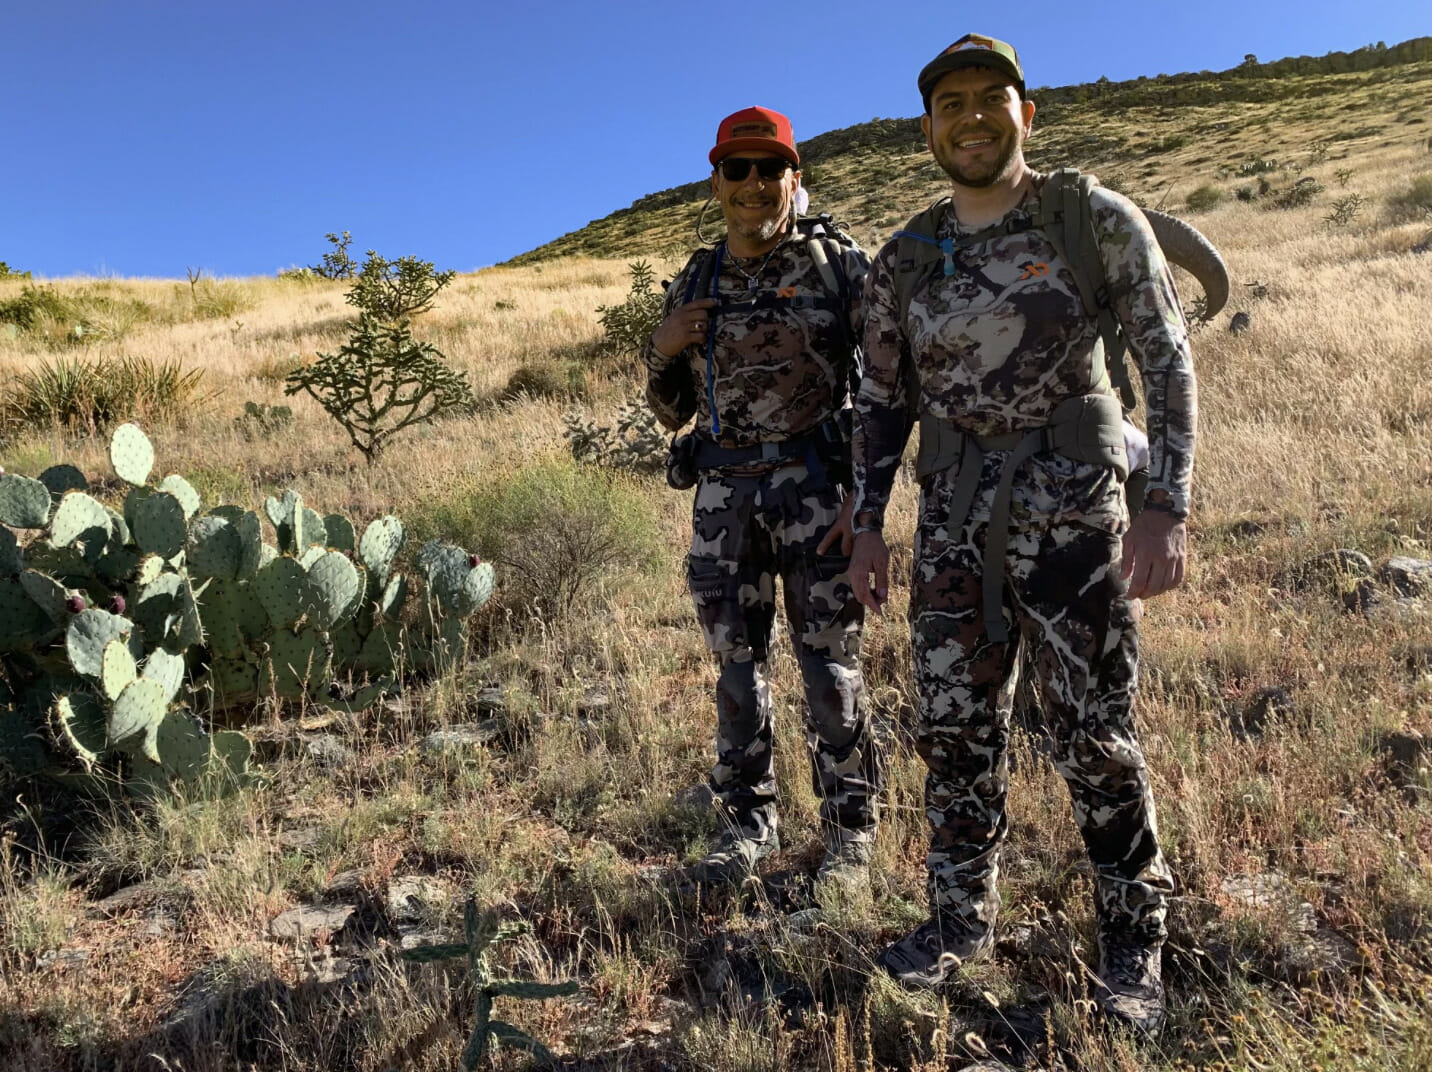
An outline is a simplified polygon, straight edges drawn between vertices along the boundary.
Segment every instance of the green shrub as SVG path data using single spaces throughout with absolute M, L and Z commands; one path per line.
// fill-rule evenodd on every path
M 138 357 L 85 359 L 61 357 L 42 363 L 37 369 L 19 374 L 4 410 L 7 423 L 62 426 L 74 431 L 91 434 L 127 419 L 141 418 L 148 422 L 166 422 L 188 417 L 210 397 L 201 391 L 203 369 L 185 370 L 180 361 L 158 362 Z
M 1389 208 L 1395 219 L 1404 220 L 1432 219 L 1432 172 L 1415 177 L 1407 189 L 1391 198 L 1388 203 Z
M 660 324 L 664 295 L 653 287 L 653 274 L 651 266 L 646 261 L 637 261 L 629 265 L 631 280 L 627 299 L 619 306 L 598 306 L 599 319 L 605 331 L 607 347 L 618 353 L 638 355 Z
M 501 601 L 511 607 L 530 607 L 545 615 L 565 615 L 590 595 L 595 585 L 618 569 L 651 568 L 660 554 L 655 517 L 639 488 L 619 476 L 581 467 L 568 458 L 532 465 L 479 486 L 457 488 L 444 500 L 431 500 L 417 509 L 428 511 L 412 519 L 415 529 L 474 547 L 484 558 L 497 564 L 502 581 Z
M 1191 192 L 1186 199 L 1187 208 L 1191 211 L 1197 212 L 1206 211 L 1212 208 L 1222 201 L 1224 197 L 1224 192 L 1220 187 L 1210 184 L 1203 184 Z
M 545 359 L 519 366 L 511 375 L 503 389 L 496 395 L 499 402 L 513 401 L 524 397 L 538 399 L 555 399 L 565 401 L 579 400 L 586 397 L 586 386 L 582 368 L 574 363 Z
M 32 273 L 28 271 L 21 271 L 17 269 L 12 269 L 5 261 L 0 261 L 0 280 L 7 279 L 23 279 L 28 280 L 32 278 Z
M 192 290 L 191 297 L 194 311 L 198 317 L 206 319 L 227 319 L 249 307 L 249 302 L 239 285 L 231 282 L 218 282 L 211 280 L 202 280 Z
M 1303 177 L 1277 196 L 1272 203 L 1273 207 L 1281 209 L 1291 209 L 1309 206 L 1326 188 L 1313 177 Z
M 155 310 L 142 300 L 124 297 L 117 298 L 93 288 L 65 295 L 52 287 L 26 285 L 17 297 L 0 304 L 0 323 L 9 323 L 56 346 L 121 339 L 138 322 L 155 319 Z

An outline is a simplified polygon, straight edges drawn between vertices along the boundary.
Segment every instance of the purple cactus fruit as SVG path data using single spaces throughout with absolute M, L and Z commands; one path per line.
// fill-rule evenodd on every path
M 125 612 L 126 606 L 126 602 L 122 594 L 115 594 L 112 599 L 110 605 L 110 611 L 117 615 L 121 615 Z
M 474 553 L 475 554 L 469 554 L 468 559 L 469 566 L 473 568 L 477 567 L 481 561 L 480 556 Z
M 73 614 L 78 614 L 86 609 L 86 603 L 83 597 L 79 595 L 72 595 L 66 601 L 66 608 Z

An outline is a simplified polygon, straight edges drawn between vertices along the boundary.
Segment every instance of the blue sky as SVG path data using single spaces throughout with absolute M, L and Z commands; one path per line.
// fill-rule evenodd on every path
M 1019 48 L 1031 87 L 1231 67 L 1250 52 L 1265 60 L 1406 40 L 1432 31 L 1428 8 L 1408 0 L 1204 0 L 1198 3 L 1026 1 L 972 14 L 974 4 L 809 0 L 804 4 L 331 2 L 95 2 L 0 0 L 0 260 L 43 276 L 94 275 L 182 277 L 189 266 L 220 276 L 259 275 L 319 260 L 327 231 L 352 231 L 355 253 L 373 247 L 387 257 L 415 254 L 444 268 L 475 269 L 523 252 L 659 189 L 701 178 L 719 117 L 753 103 L 790 114 L 798 139 L 871 119 L 919 114 L 914 78 L 927 59 L 969 29 L 1004 38 Z

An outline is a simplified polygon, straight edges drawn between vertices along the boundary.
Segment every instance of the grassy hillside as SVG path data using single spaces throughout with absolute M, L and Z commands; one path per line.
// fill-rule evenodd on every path
M 1192 75 L 1032 91 L 1037 110 L 1028 156 L 1035 168 L 1079 167 L 1144 204 L 1178 212 L 1191 192 L 1208 183 L 1233 193 L 1240 185 L 1238 171 L 1256 159 L 1278 162 L 1286 178 L 1323 152 L 1338 160 L 1394 144 L 1426 144 L 1432 133 L 1425 107 L 1432 78 L 1432 37 L 1399 46 L 1419 61 L 1346 73 L 1282 73 L 1280 64 L 1249 66 L 1202 78 Z M 810 138 L 799 144 L 813 211 L 832 212 L 867 248 L 876 249 L 917 210 L 943 194 L 948 181 L 926 151 L 918 118 L 877 120 Z M 694 247 L 696 217 L 710 190 L 707 178 L 654 194 L 507 262 L 514 267 L 562 256 L 641 257 L 659 251 L 675 256 Z M 713 209 L 706 233 L 720 234 L 719 212 Z
M 888 523 L 897 566 L 890 614 L 868 624 L 863 656 L 871 702 L 890 732 L 891 776 L 869 903 L 826 904 L 822 919 L 793 915 L 791 888 L 822 852 L 801 727 L 797 667 L 786 642 L 773 655 L 784 848 L 761 886 L 701 901 L 670 888 L 671 869 L 698 856 L 715 823 L 697 791 L 711 762 L 713 676 L 683 584 L 691 499 L 651 477 L 571 461 L 563 415 L 611 424 L 644 382 L 633 356 L 604 352 L 597 307 L 622 302 L 631 257 L 670 272 L 688 243 L 696 191 L 657 196 L 507 266 L 459 277 L 415 327 L 470 376 L 479 406 L 398 439 L 369 471 L 316 403 L 282 395 L 283 375 L 346 338 L 342 283 L 269 279 L 0 281 L 0 310 L 32 309 L 26 323 L 0 323 L 0 467 L 31 476 L 61 459 L 79 466 L 111 504 L 120 501 L 101 436 L 83 420 L 12 419 L 19 406 L 75 362 L 172 366 L 168 386 L 151 384 L 134 413 L 156 441 L 160 471 L 186 474 L 207 500 L 253 507 L 282 486 L 362 522 L 392 509 L 416 532 L 482 546 L 501 574 L 465 665 L 361 718 L 267 702 L 251 715 L 265 782 L 227 799 L 199 795 L 138 809 L 0 775 L 0 1068 L 22 1070 L 452 1070 L 472 1022 L 471 981 L 460 961 L 418 966 L 398 959 L 404 945 L 457 937 L 467 896 L 532 929 L 492 955 L 505 975 L 581 982 L 577 996 L 534 1003 L 499 997 L 497 1013 L 551 1045 L 562 1069 L 751 1070 L 959 1069 L 990 1056 L 1010 1068 L 1360 1070 L 1432 1068 L 1432 599 L 1311 563 L 1334 549 L 1358 550 L 1377 568 L 1398 556 L 1432 560 L 1432 259 L 1410 251 L 1432 227 L 1431 64 L 1290 77 L 1274 99 L 1143 105 L 1115 86 L 1100 101 L 1048 100 L 1036 160 L 1085 166 L 1150 201 L 1190 214 L 1227 255 L 1235 285 L 1230 310 L 1194 334 L 1202 411 L 1188 584 L 1146 606 L 1140 718 L 1165 848 L 1179 879 L 1166 961 L 1171 1027 L 1151 1045 L 1106 1035 L 1088 1015 L 1088 967 L 1095 959 L 1088 869 L 1063 786 L 1031 733 L 1018 733 L 997 953 L 937 998 L 900 992 L 873 969 L 873 956 L 924 914 L 923 768 L 906 733 L 913 697 L 904 606 L 916 491 L 899 481 Z M 941 189 L 907 121 L 887 121 L 808 141 L 812 193 L 872 244 Z M 293 422 L 267 430 L 242 421 L 244 402 L 293 406 Z M 299 905 L 345 909 L 293 936 L 274 922 Z M 1237 78 L 1150 83 L 1147 92 L 1233 92 Z M 584 582 L 569 606 L 547 597 L 574 573 Z M 440 748 L 431 734 L 465 726 L 472 742 Z M 525 1056 L 504 1049 L 493 1067 L 521 1069 Z M 1226 330 L 1232 312 L 1250 315 L 1246 333 Z

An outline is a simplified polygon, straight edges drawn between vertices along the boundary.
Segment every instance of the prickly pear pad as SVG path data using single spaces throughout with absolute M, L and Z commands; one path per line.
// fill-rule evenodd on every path
M 131 524 L 137 544 L 141 550 L 157 554 L 166 559 L 170 559 L 184 549 L 187 538 L 187 519 L 183 504 L 173 495 L 166 492 L 157 492 L 145 498 L 137 506 Z
M 125 641 L 117 638 L 108 642 L 104 647 L 101 664 L 100 683 L 105 696 L 112 701 L 117 699 L 128 685 L 139 675 L 135 658 L 130 652 Z
M 85 691 L 79 691 L 57 697 L 52 710 L 53 721 L 59 737 L 72 747 L 84 766 L 89 769 L 105 749 L 107 742 L 107 715 L 104 707 L 98 698 Z
M 253 583 L 257 594 L 276 629 L 285 629 L 295 625 L 305 610 L 302 595 L 307 579 L 307 573 L 297 561 L 285 556 L 280 556 L 260 569 Z
M 193 520 L 189 527 L 186 557 L 190 572 L 201 577 L 229 580 L 237 576 L 242 555 L 242 549 L 239 534 L 226 518 L 210 514 Z
M 373 520 L 366 529 L 359 546 L 359 555 L 378 585 L 386 584 L 392 565 L 405 539 L 405 531 L 399 519 L 390 515 Z
M 123 637 L 136 659 L 142 655 L 142 646 L 134 630 L 134 623 L 128 619 L 102 610 L 92 608 L 84 610 L 72 618 L 66 631 L 66 648 L 74 671 L 95 679 L 101 674 L 104 648 L 112 640 Z
M 137 738 L 141 738 L 139 745 L 145 755 L 155 762 L 160 762 L 155 747 L 155 735 L 168 707 L 162 684 L 142 677 L 131 682 L 115 701 L 109 717 L 108 742 L 110 747 L 132 746 Z
M 154 464 L 154 454 L 152 445 L 146 435 L 135 424 L 127 423 L 117 428 L 111 438 L 110 447 L 110 461 L 117 475 L 127 483 L 136 486 L 145 485 Z
M 50 522 L 50 541 L 52 546 L 61 547 L 82 541 L 88 549 L 93 543 L 102 546 L 110 539 L 112 529 L 109 514 L 103 505 L 82 491 L 70 491 L 61 499 Z
M 51 500 L 49 489 L 40 481 L 14 474 L 0 475 L 0 522 L 16 528 L 43 528 L 50 514 Z

